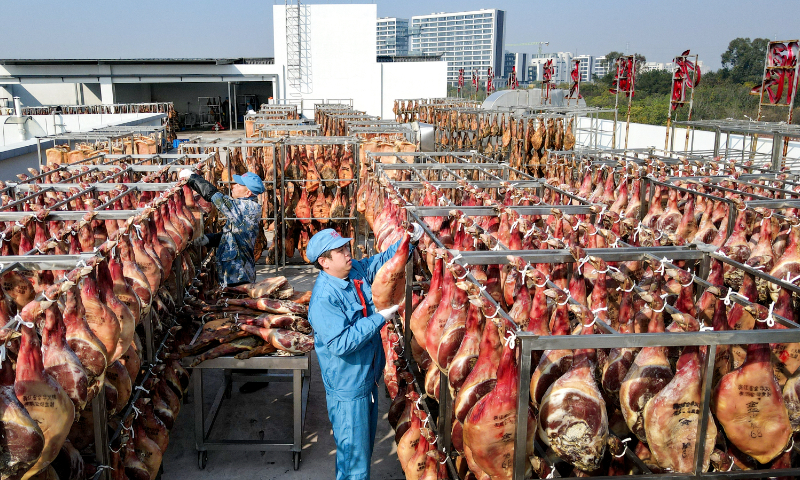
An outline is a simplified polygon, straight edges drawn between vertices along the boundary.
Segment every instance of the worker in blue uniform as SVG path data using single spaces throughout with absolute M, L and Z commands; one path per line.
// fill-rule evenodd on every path
M 398 304 L 377 312 L 372 299 L 371 283 L 381 266 L 393 257 L 399 245 L 399 241 L 380 254 L 361 260 L 351 260 L 349 238 L 344 238 L 331 228 L 317 233 L 308 243 L 306 254 L 320 271 L 313 288 L 309 309 L 309 320 L 314 330 L 315 347 L 326 392 L 327 406 L 336 445 L 336 480 L 368 480 L 378 418 L 377 388 L 385 363 L 385 355 L 381 344 L 380 331 L 386 322 L 391 320 L 398 309 Z M 415 222 L 410 253 L 423 234 L 422 228 Z

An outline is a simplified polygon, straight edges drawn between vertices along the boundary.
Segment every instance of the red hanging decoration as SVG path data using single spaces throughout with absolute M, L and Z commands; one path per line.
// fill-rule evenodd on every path
M 798 42 L 770 42 L 767 58 L 766 72 L 762 84 L 754 87 L 749 94 L 756 95 L 762 95 L 762 90 L 767 92 L 770 104 L 777 105 L 788 105 L 792 102 L 794 90 L 796 88 L 798 59 Z M 785 87 L 787 89 L 785 102 L 782 102 Z
M 574 65 L 572 70 L 571 75 L 572 84 L 570 88 L 569 95 L 572 98 L 577 91 L 577 98 L 582 98 L 579 88 L 580 74 L 579 70 L 580 64 L 580 59 L 574 60 Z
M 686 89 L 695 87 L 700 83 L 701 73 L 697 65 L 687 58 L 691 50 L 687 50 L 673 60 L 676 64 L 676 69 L 673 74 L 671 104 L 670 109 L 675 110 L 686 102 Z
M 635 60 L 633 56 L 624 56 L 616 59 L 617 68 L 612 86 L 609 90 L 610 92 L 615 94 L 619 91 L 632 98 L 635 93 Z

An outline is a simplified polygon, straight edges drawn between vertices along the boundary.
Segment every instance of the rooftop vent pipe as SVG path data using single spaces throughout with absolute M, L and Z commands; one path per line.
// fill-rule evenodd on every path
M 22 110 L 20 98 L 21 97 L 13 97 L 14 105 L 15 116 L 20 117 L 22 116 Z

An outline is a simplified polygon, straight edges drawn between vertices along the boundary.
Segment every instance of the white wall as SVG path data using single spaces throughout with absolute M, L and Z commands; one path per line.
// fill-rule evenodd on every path
M 632 123 L 628 135 L 628 148 L 650 148 L 663 149 L 665 145 L 667 127 Z M 690 150 L 698 151 L 700 150 L 713 151 L 715 140 L 715 132 L 695 130 L 690 132 L 689 143 Z M 600 130 L 597 146 L 601 148 L 612 148 L 613 120 L 599 120 Z M 751 145 L 749 137 L 744 137 L 740 135 L 731 135 L 728 142 L 729 149 L 741 152 L 742 148 L 749 153 Z M 673 149 L 677 151 L 684 151 L 686 138 L 686 129 L 675 127 Z M 772 151 L 772 139 L 761 137 L 756 144 L 756 151 L 770 155 Z M 624 148 L 625 134 L 625 121 L 617 121 L 616 148 Z M 790 141 L 786 157 L 790 159 L 800 159 L 800 142 Z M 588 132 L 578 130 L 576 137 L 577 144 L 594 147 L 594 141 L 589 145 L 590 140 Z M 592 122 L 588 117 L 581 117 L 578 123 L 581 129 L 589 129 Z M 722 133 L 720 143 L 720 152 L 724 152 L 727 135 Z
M 385 119 L 394 119 L 393 107 L 395 99 L 406 98 L 441 98 L 447 96 L 447 86 L 446 82 L 447 62 L 401 62 L 399 63 L 381 63 L 383 82 L 383 94 L 382 111 L 375 113 Z M 415 95 L 407 95 L 412 91 Z
M 62 115 L 39 115 L 31 116 L 29 121 L 25 123 L 25 133 L 21 136 L 18 124 L 6 124 L 6 120 L 11 117 L 0 115 L 0 147 L 12 145 L 29 140 L 35 137 L 67 132 L 79 132 L 112 125 L 118 125 L 133 121 L 153 118 L 153 122 L 136 123 L 146 125 L 160 125 L 164 114 L 142 113 L 131 113 L 127 114 L 84 114 Z
M 446 62 L 409 62 L 380 64 L 376 62 L 376 35 L 377 6 L 373 4 L 341 4 L 337 5 L 306 5 L 309 14 L 308 37 L 310 52 L 310 90 L 300 94 L 287 85 L 287 99 L 352 99 L 354 108 L 372 115 L 383 115 L 387 118 L 393 116 L 391 109 L 395 98 L 446 97 Z M 273 5 L 273 19 L 275 64 L 283 67 L 287 62 L 285 5 Z M 383 87 L 380 79 L 383 69 Z

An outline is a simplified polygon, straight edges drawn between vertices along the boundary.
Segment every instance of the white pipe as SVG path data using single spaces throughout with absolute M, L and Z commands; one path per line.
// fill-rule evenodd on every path
M 14 104 L 15 116 L 20 117 L 22 116 L 22 109 L 21 104 L 20 97 L 14 96 L 16 97 L 13 97 Z

